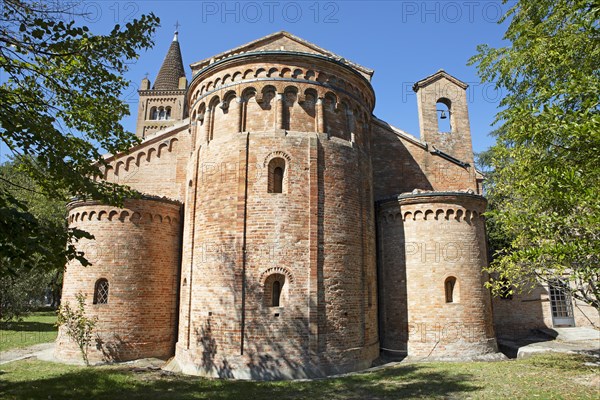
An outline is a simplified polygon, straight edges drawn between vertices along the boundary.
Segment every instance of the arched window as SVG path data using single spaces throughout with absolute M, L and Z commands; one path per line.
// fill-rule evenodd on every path
M 158 112 L 156 107 L 152 107 L 150 111 L 150 119 L 152 120 L 156 120 L 158 117 Z
M 282 158 L 274 158 L 269 162 L 268 175 L 268 193 L 283 193 L 284 189 L 285 167 L 285 160 Z
M 285 275 L 279 273 L 275 273 L 268 276 L 264 284 L 264 304 L 268 307 L 281 307 L 284 302 L 283 300 L 286 282 L 286 278 Z
M 158 119 L 160 120 L 164 120 L 165 118 L 166 112 L 165 114 L 165 109 L 162 107 L 160 107 L 159 110 L 159 114 Z
M 451 100 L 444 98 L 440 98 L 436 104 L 437 115 L 438 127 L 438 132 L 443 133 L 452 133 L 452 121 Z
M 457 291 L 456 282 L 456 278 L 454 277 L 448 277 L 445 281 L 445 295 L 446 303 L 454 303 L 458 300 L 455 292 Z
M 109 283 L 107 279 L 102 278 L 102 279 L 97 280 L 95 286 L 93 304 L 108 304 L 109 288 Z
M 166 107 L 166 112 L 165 119 L 169 120 L 171 117 L 171 107 Z

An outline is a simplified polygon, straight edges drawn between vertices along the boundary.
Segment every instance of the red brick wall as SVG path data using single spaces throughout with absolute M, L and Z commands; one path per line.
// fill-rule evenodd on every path
M 430 152 L 432 148 L 427 147 L 417 139 L 394 128 L 379 120 L 375 120 L 372 124 L 372 135 L 373 151 L 372 155 L 374 175 L 373 173 L 373 182 L 375 193 L 375 200 L 381 200 L 402 193 L 411 192 L 415 189 L 444 191 L 451 190 L 457 190 L 462 191 L 470 189 L 477 192 L 474 166 L 463 167 Z
M 380 277 L 383 329 L 382 347 L 399 352 L 405 350 L 413 357 L 456 358 L 474 356 L 497 351 L 492 324 L 491 303 L 489 292 L 484 288 L 481 268 L 487 261 L 484 225 L 481 215 L 485 207 L 485 200 L 479 196 L 457 193 L 442 195 L 438 193 L 421 193 L 386 202 L 380 206 L 379 221 L 381 237 L 380 254 L 382 275 Z M 445 295 L 445 280 L 450 277 L 456 278 L 453 302 L 447 303 Z M 402 287 L 405 280 L 406 290 Z
M 538 285 L 532 291 L 512 295 L 512 299 L 493 298 L 494 323 L 497 336 L 503 338 L 522 338 L 532 334 L 534 330 L 542 328 L 553 328 L 553 321 L 549 291 L 547 285 Z M 572 298 L 574 325 L 578 327 L 600 327 L 600 316 L 594 308 Z
M 186 125 L 173 131 L 148 140 L 133 148 L 128 152 L 107 158 L 109 165 L 105 172 L 104 180 L 129 186 L 144 194 L 163 197 L 182 201 L 185 188 L 186 168 L 189 160 L 191 136 Z
M 159 131 L 175 125 L 186 117 L 185 91 L 181 90 L 169 91 L 145 90 L 145 84 L 150 84 L 146 79 L 142 81 L 142 89 L 138 92 L 140 97 L 138 105 L 138 114 L 136 128 L 136 135 L 142 139 L 150 137 Z M 171 107 L 171 116 L 169 120 L 151 120 L 151 111 L 153 107 Z
M 466 94 L 466 90 L 446 77 L 441 77 L 436 80 L 419 88 L 417 92 L 417 98 L 419 109 L 420 137 L 424 141 L 462 161 L 473 165 L 473 154 Z M 451 132 L 440 132 L 438 125 L 438 109 L 444 109 L 443 105 L 436 103 L 442 99 L 450 105 L 450 115 L 446 115 L 450 122 Z
M 78 290 L 93 290 L 97 270 L 115 282 L 115 300 L 124 289 L 129 297 L 110 307 L 93 306 L 105 330 L 118 326 L 133 330 L 124 342 L 141 351 L 120 349 L 120 359 L 151 354 L 168 356 L 173 340 L 174 284 L 179 284 L 180 298 L 176 362 L 187 373 L 229 377 L 270 378 L 315 376 L 359 369 L 370 365 L 379 354 L 379 332 L 383 347 L 417 356 L 451 357 L 486 353 L 495 350 L 489 297 L 482 286 L 481 266 L 486 262 L 481 198 L 459 192 L 444 197 L 426 193 L 381 204 L 376 234 L 374 203 L 415 189 L 439 191 L 477 191 L 466 108 L 459 98 L 452 107 L 461 139 L 446 148 L 424 127 L 429 145 L 371 116 L 375 97 L 366 72 L 357 72 L 335 61 L 294 54 L 263 54 L 199 64 L 187 92 L 190 120 L 151 137 L 128 153 L 109 158 L 105 179 L 129 185 L 144 193 L 178 200 L 184 204 L 183 238 L 176 222 L 164 227 L 147 221 L 89 220 L 89 212 L 102 210 L 102 205 L 78 204 L 70 211 L 81 216 L 73 222 L 97 235 L 97 247 L 125 244 L 142 252 L 120 252 L 118 257 L 101 258 L 94 269 L 84 270 L 70 265 L 65 280 L 66 300 Z M 128 213 L 154 206 L 154 213 L 174 216 L 179 206 L 147 200 L 128 202 Z M 444 278 L 450 275 L 458 277 L 460 301 L 447 305 L 444 300 Z M 275 165 L 285 165 L 282 194 L 268 192 L 274 178 L 269 163 L 277 158 Z M 450 155 L 471 164 L 467 167 L 434 153 L 433 144 L 448 151 Z M 282 283 L 280 305 L 273 308 L 272 284 L 276 279 Z M 441 252 L 458 250 L 464 258 L 429 259 Z M 145 285 L 164 294 L 158 301 L 140 288 Z M 182 242 L 180 281 L 177 276 L 179 238 Z M 138 332 L 151 330 L 158 333 L 147 342 Z M 59 339 L 59 347 L 72 357 L 74 349 Z M 376 236 L 379 244 L 379 289 L 376 266 Z M 119 265 L 127 265 L 134 273 L 116 273 Z M 422 113 L 421 121 L 430 124 L 431 115 Z M 435 246 L 421 254 L 417 246 Z M 296 48 L 293 41 L 285 42 L 286 49 Z M 427 88 L 420 88 L 421 101 Z
M 94 241 L 82 240 L 78 246 L 93 265 L 84 267 L 76 261 L 69 263 L 66 268 L 63 289 L 62 302 L 76 306 L 75 295 L 80 292 L 86 296 L 86 314 L 99 319 L 94 334 L 94 342 L 89 350 L 90 361 L 101 361 L 126 360 L 149 357 L 168 357 L 172 355 L 175 342 L 178 266 L 180 243 L 180 205 L 160 200 L 143 199 L 126 201 L 123 210 L 87 202 L 74 202 L 69 207 L 69 226 L 85 230 L 95 236 Z M 81 359 L 77 348 L 61 328 L 57 341 L 56 358 L 67 360 Z M 109 281 L 109 295 L 107 304 L 93 304 L 95 282 L 103 277 Z
M 179 339 L 177 347 L 177 360 L 186 372 L 227 376 L 259 378 L 312 376 L 368 366 L 378 355 L 377 310 L 370 149 L 357 143 L 369 143 L 361 126 L 352 133 L 347 114 L 342 106 L 324 110 L 317 98 L 344 98 L 349 110 L 362 115 L 364 107 L 358 100 L 307 79 L 303 83 L 290 80 L 306 76 L 306 64 L 298 57 L 298 68 L 280 68 L 278 63 L 245 64 L 241 70 L 251 77 L 270 75 L 291 79 L 239 83 L 206 95 L 200 89 L 193 111 L 220 103 L 232 89 L 238 99 L 230 101 L 227 112 L 217 105 L 211 113 L 206 112 L 200 127 L 190 172 L 191 183 L 188 187 L 183 258 Z M 284 159 L 286 167 L 282 193 L 268 193 L 269 163 L 274 157 Z M 319 76 L 338 76 L 337 85 L 343 85 L 342 76 L 350 81 L 343 87 L 366 85 L 362 79 L 323 61 Z M 269 307 L 270 293 L 264 289 L 273 273 L 285 277 L 280 307 Z M 194 82 L 190 92 L 222 77 L 235 74 L 239 66 L 229 66 Z M 242 249 L 246 245 L 245 260 Z

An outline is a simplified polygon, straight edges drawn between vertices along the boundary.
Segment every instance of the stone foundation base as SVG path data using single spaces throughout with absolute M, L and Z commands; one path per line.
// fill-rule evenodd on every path
M 470 360 L 490 354 L 494 354 L 498 353 L 498 346 L 495 338 L 488 338 L 475 341 L 459 340 L 448 342 L 432 342 L 408 341 L 408 358 L 416 361 L 420 359 L 435 360 Z
M 196 363 L 192 351 L 178 345 L 176 349 L 176 355 L 163 369 L 184 374 L 219 378 L 261 380 L 302 379 L 322 377 L 361 370 L 369 368 L 379 356 L 379 343 L 377 342 L 367 347 L 347 350 L 341 357 L 346 360 L 337 365 L 331 361 L 321 358 L 298 357 L 276 360 L 267 355 L 235 355 L 210 359 L 205 359 L 203 364 L 200 364 L 202 357 L 196 357 Z

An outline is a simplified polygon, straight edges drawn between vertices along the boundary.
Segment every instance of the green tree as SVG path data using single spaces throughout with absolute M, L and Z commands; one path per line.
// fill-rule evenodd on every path
M 53 306 L 57 305 L 59 299 L 65 260 L 68 249 L 67 244 L 69 240 L 65 217 L 65 199 L 54 200 L 47 197 L 32 178 L 20 169 L 25 163 L 19 159 L 0 165 L 0 190 L 15 199 L 16 203 L 20 204 L 19 212 L 27 215 L 27 220 L 35 223 L 37 232 L 24 232 L 22 226 L 10 227 L 11 232 L 19 232 L 29 240 L 27 259 L 11 260 L 0 258 L 0 269 L 11 272 L 0 277 L 0 320 L 5 320 L 22 317 L 37 306 L 45 293 L 50 289 L 53 297 Z M 82 232 L 73 230 L 73 235 L 91 237 Z
M 491 188 L 494 181 L 494 170 L 492 166 L 493 152 L 492 148 L 476 154 L 475 161 L 477 167 L 485 176 L 483 188 L 484 194 L 488 200 L 486 211 L 486 227 L 488 250 L 488 257 L 490 261 L 495 260 L 497 254 L 510 247 L 511 239 L 503 224 L 499 223 L 496 217 L 498 199 L 494 196 L 490 195 L 490 192 L 495 193 Z M 494 131 L 492 135 L 498 135 Z
M 490 270 L 498 278 L 490 284 L 496 292 L 502 291 L 504 283 L 508 282 L 518 291 L 556 279 L 568 282 L 573 296 L 600 310 L 600 108 L 599 104 L 600 82 L 600 6 L 597 0 L 519 0 L 503 18 L 510 22 L 504 38 L 511 44 L 497 49 L 482 44 L 469 63 L 476 64 L 482 81 L 493 82 L 505 95 L 495 122 L 501 126 L 495 133 L 496 143 L 488 154 L 493 173 L 486 192 L 495 207 L 488 214 L 501 228 L 511 243 L 495 254 Z
M 66 194 L 83 198 L 91 198 L 117 205 L 126 197 L 137 195 L 128 188 L 95 179 L 105 164 L 101 154 L 105 152 L 115 153 L 126 150 L 138 141 L 134 134 L 125 131 L 119 120 L 129 112 L 127 104 L 119 97 L 129 83 L 123 76 L 128 68 L 128 61 L 137 59 L 140 51 L 149 48 L 153 44 L 152 35 L 160 20 L 152 14 L 144 15 L 122 27 L 118 25 L 107 35 L 93 35 L 88 28 L 73 21 L 72 8 L 60 8 L 62 3 L 30 0 L 3 0 L 0 17 L 0 148 L 7 149 L 11 155 L 21 160 L 20 169 L 35 181 L 40 192 L 52 199 L 62 199 Z M 79 234 L 74 230 L 67 231 L 67 251 L 52 255 L 44 253 L 44 243 L 60 238 L 50 236 L 53 231 L 45 228 L 24 203 L 3 186 L 0 193 L 0 276 L 38 265 L 35 258 L 40 256 L 62 258 L 62 263 L 74 258 L 84 261 L 73 245 Z M 9 178 L 3 177 L 4 184 L 19 186 Z
M 32 270 L 19 276 L 8 275 L 0 277 L 0 321 L 17 320 L 26 315 L 33 309 L 40 306 L 40 301 L 43 297 L 49 284 L 51 277 L 49 272 L 40 270 Z

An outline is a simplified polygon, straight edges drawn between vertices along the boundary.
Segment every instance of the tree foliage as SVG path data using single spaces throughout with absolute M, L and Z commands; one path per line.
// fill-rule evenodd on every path
M 52 278 L 49 272 L 40 270 L 32 270 L 19 276 L 8 275 L 0 277 L 0 321 L 18 320 L 29 313 L 33 309 L 41 306 L 40 301 L 44 296 Z
M 119 97 L 129 83 L 123 76 L 128 68 L 127 60 L 136 60 L 140 51 L 153 45 L 152 36 L 159 19 L 152 14 L 144 15 L 122 27 L 118 25 L 107 35 L 95 35 L 85 26 L 80 26 L 73 19 L 72 8 L 60 8 L 60 2 L 16 0 L 3 0 L 0 16 L 0 149 L 7 149 L 10 155 L 21 160 L 20 169 L 35 181 L 40 192 L 53 199 L 63 198 L 67 194 L 83 198 L 91 198 L 118 205 L 127 196 L 135 196 L 134 192 L 125 187 L 94 179 L 99 176 L 104 165 L 103 152 L 115 153 L 129 149 L 137 140 L 133 134 L 125 131 L 119 120 L 128 113 L 128 105 Z M 0 276 L 15 271 L 18 265 L 35 265 L 31 261 L 34 254 L 59 257 L 63 262 L 77 256 L 74 247 L 68 247 L 68 251 L 53 255 L 44 253 L 43 244 L 53 239 L 27 207 L 4 186 L 0 190 L 0 258 L 4 261 L 0 265 Z M 19 185 L 4 176 L 3 181 L 8 185 Z M 75 231 L 68 231 L 68 239 L 77 239 Z M 62 241 L 63 236 L 53 238 Z
M 488 200 L 486 210 L 486 226 L 488 254 L 488 259 L 492 261 L 495 260 L 496 256 L 509 247 L 511 243 L 511 239 L 503 224 L 499 222 L 496 216 L 497 204 L 498 201 L 494 195 L 490 195 L 490 188 L 494 182 L 495 172 L 492 166 L 493 150 L 490 149 L 476 154 L 475 161 L 477 167 L 485 176 L 483 188 L 484 194 Z M 492 132 L 492 135 L 497 136 L 499 132 Z
M 588 0 L 519 0 L 508 12 L 504 19 L 511 20 L 504 38 L 511 43 L 507 47 L 493 48 L 482 44 L 469 63 L 476 64 L 482 80 L 496 83 L 496 87 L 505 93 L 496 122 L 501 127 L 495 132 L 496 142 L 487 156 L 493 169 L 486 191 L 495 207 L 488 215 L 500 226 L 509 242 L 505 248 L 497 252 L 489 270 L 498 277 L 491 285 L 496 292 L 500 292 L 507 281 L 517 290 L 526 289 L 537 283 L 561 279 L 569 282 L 573 296 L 600 310 L 600 110 L 599 102 L 600 84 L 600 3 Z
M 91 236 L 75 229 L 67 230 L 65 215 L 65 196 L 61 199 L 49 199 L 40 189 L 34 180 L 20 169 L 25 163 L 18 159 L 0 165 L 0 190 L 5 196 L 11 196 L 19 207 L 16 212 L 21 213 L 29 224 L 13 226 L 8 219 L 2 218 L 0 225 L 15 236 L 15 241 L 4 246 L 13 246 L 14 251 L 25 250 L 21 257 L 12 259 L 5 257 L 0 258 L 0 270 L 9 272 L 0 277 L 0 320 L 20 318 L 32 309 L 40 305 L 39 301 L 47 291 L 51 291 L 54 307 L 58 302 L 63 270 L 68 253 L 73 252 L 75 257 L 79 258 L 83 264 L 87 263 L 82 254 L 69 247 L 74 245 L 73 240 L 69 243 L 70 238 Z M 36 164 L 33 160 L 26 164 Z

